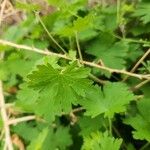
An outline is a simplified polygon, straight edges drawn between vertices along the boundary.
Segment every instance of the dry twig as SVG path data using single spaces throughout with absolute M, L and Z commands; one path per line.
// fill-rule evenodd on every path
M 8 150 L 13 150 L 12 142 L 11 139 L 10 130 L 8 122 L 8 118 L 5 106 L 5 103 L 3 93 L 2 83 L 0 80 L 0 102 L 1 116 L 3 121 L 5 133 L 5 141 L 8 148 Z
M 148 80 L 145 80 L 141 82 L 132 88 L 134 90 L 136 90 L 140 88 L 146 84 L 150 82 L 150 79 L 146 79 Z
M 36 116 L 32 115 L 33 116 L 28 116 L 15 119 L 10 119 L 8 122 L 9 125 L 16 124 L 22 122 L 33 120 L 37 119 L 36 118 Z
M 135 72 L 135 71 L 138 67 L 143 61 L 150 53 L 150 49 L 149 48 L 146 52 L 145 54 L 144 52 L 144 54 L 138 61 L 131 70 L 130 72 L 132 73 Z M 126 81 L 127 80 L 129 76 L 128 76 L 124 78 L 123 81 Z
M 150 49 L 149 48 L 146 52 L 145 54 L 144 52 L 144 54 L 134 66 L 131 70 L 130 72 L 134 72 L 137 68 L 143 61 L 150 53 Z
M 22 49 L 35 52 L 46 55 L 55 56 L 61 58 L 67 59 L 68 60 L 72 60 L 69 56 L 65 55 L 52 52 L 48 51 L 45 51 L 37 48 L 24 45 L 16 44 L 5 40 L 1 40 L 0 38 L 0 44 L 7 46 L 10 46 L 18 49 Z M 78 59 L 74 59 L 88 66 L 97 68 L 108 71 L 108 72 L 113 73 L 117 73 L 124 74 L 130 76 L 135 77 L 139 79 L 150 79 L 150 74 L 146 75 L 139 74 L 133 73 L 123 70 L 113 69 L 105 66 L 101 66 L 98 64 L 91 62 L 86 61 L 82 61 Z

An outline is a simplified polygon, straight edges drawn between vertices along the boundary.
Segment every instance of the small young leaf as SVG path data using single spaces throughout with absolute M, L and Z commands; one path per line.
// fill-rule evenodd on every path
M 108 133 L 106 132 L 103 134 L 99 132 L 95 132 L 97 133 L 92 133 L 90 136 L 84 137 L 84 143 L 82 147 L 82 150 L 108 150 L 106 149 L 111 150 L 119 150 L 122 142 L 122 139 L 115 139 L 114 137 L 108 136 Z

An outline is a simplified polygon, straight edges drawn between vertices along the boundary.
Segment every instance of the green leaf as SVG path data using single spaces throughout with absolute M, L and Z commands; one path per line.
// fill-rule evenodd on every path
M 104 7 L 100 7 L 99 9 L 99 6 L 95 14 L 93 15 L 96 15 L 94 23 L 95 29 L 97 29 L 104 32 L 112 32 L 116 29 L 117 29 L 118 26 L 117 21 L 117 13 L 116 9 L 117 11 L 116 5 L 110 5 L 112 6 Z
M 122 142 L 122 139 L 115 139 L 114 137 L 108 136 L 108 133 L 106 132 L 102 134 L 103 133 L 97 132 L 96 133 L 92 133 L 90 136 L 84 137 L 84 143 L 82 147 L 82 150 L 119 150 Z
M 38 137 L 33 140 L 27 148 L 27 150 L 54 150 L 58 149 L 62 150 L 66 150 L 66 148 L 72 144 L 72 140 L 70 135 L 69 132 L 69 128 L 61 127 L 59 127 L 56 131 L 50 128 L 47 128 L 43 129 L 41 133 L 39 133 Z
M 29 15 L 31 16 L 27 18 L 28 19 L 22 22 L 18 25 L 12 26 L 9 27 L 2 36 L 3 38 L 4 39 L 15 42 L 20 42 L 23 38 L 24 37 L 36 27 L 34 26 L 38 23 L 37 22 L 34 16 L 33 15 Z
M 127 55 L 127 59 L 132 62 L 135 62 L 139 57 L 143 55 L 143 53 L 142 49 L 141 49 L 139 44 L 131 43 L 129 46 L 128 52 Z
M 84 116 L 80 118 L 79 121 L 79 125 L 81 129 L 80 134 L 83 136 L 87 136 L 91 134 L 91 133 L 96 131 L 102 127 L 104 122 L 105 122 L 104 118 L 102 116 L 98 116 L 94 118 L 89 117 L 85 116 Z
M 17 125 L 13 127 L 13 131 L 22 138 L 28 142 L 30 142 L 34 139 L 37 138 L 37 137 L 39 133 L 38 129 L 36 128 L 32 125 L 25 123 L 19 123 L 21 124 L 17 124 Z
M 28 87 L 27 84 L 22 84 L 20 87 L 20 89 L 18 93 L 17 94 L 17 99 L 15 103 L 15 106 L 20 109 L 21 109 L 21 111 L 29 112 L 33 112 L 35 107 L 36 100 L 38 99 L 39 95 L 40 94 L 36 91 Z
M 34 65 L 35 64 L 35 60 L 28 60 L 22 57 L 21 54 L 22 53 L 17 52 L 19 53 L 11 53 L 7 58 L 7 60 L 5 60 L 1 61 L 0 68 L 0 77 L 2 80 L 9 81 L 9 85 L 17 84 L 18 80 L 17 78 L 19 74 L 19 77 L 25 78 L 26 76 L 30 71 Z M 12 82 L 11 80 L 12 78 Z
M 76 61 L 70 65 L 66 67 L 62 70 L 54 69 L 50 64 L 37 66 L 38 70 L 32 72 L 32 74 L 28 75 L 29 83 L 28 81 L 29 86 L 37 90 L 38 90 L 40 95 L 38 100 L 37 101 L 36 109 L 35 109 L 37 113 L 47 119 L 52 117 L 53 118 L 55 113 L 57 114 L 61 114 L 61 112 L 65 112 L 67 113 L 71 111 L 72 105 L 73 104 L 78 104 L 78 100 L 79 96 L 81 97 L 85 97 L 85 95 L 86 91 L 90 88 L 92 83 L 90 80 L 86 79 L 90 71 L 91 70 L 81 67 L 77 67 Z
M 44 128 L 46 129 L 43 129 L 41 133 L 37 136 L 27 148 L 27 150 L 41 150 L 44 142 L 47 136 L 49 131 L 48 128 Z
M 57 149 L 62 150 L 66 150 L 68 146 L 70 146 L 72 143 L 72 138 L 70 134 L 69 133 L 69 128 L 65 127 L 60 127 L 62 126 L 58 127 L 59 128 L 55 131 L 50 130 L 46 139 L 43 145 L 43 149 L 41 150 L 55 150 Z
M 66 26 L 66 25 L 63 27 L 58 29 L 57 33 L 62 36 L 63 36 L 67 37 L 72 36 L 74 37 L 76 32 L 79 33 L 91 28 L 92 26 L 93 20 L 93 16 L 94 15 L 90 14 L 86 16 L 82 18 L 83 17 L 78 17 L 77 20 L 73 21 L 73 24 L 70 26 Z
M 91 29 L 87 29 L 83 31 L 81 31 L 78 35 L 78 37 L 80 41 L 87 41 L 92 39 L 96 37 L 97 35 L 98 37 L 98 32 L 94 31 L 96 30 Z
M 101 60 L 105 66 L 112 68 L 118 69 L 122 69 L 126 67 L 126 63 L 125 58 L 127 55 L 128 47 L 127 43 L 126 43 L 122 41 L 114 43 L 114 38 L 110 35 L 108 33 L 104 33 L 100 35 L 96 40 L 92 41 L 87 48 L 86 52 L 95 56 L 96 56 L 96 60 Z
M 86 97 L 84 101 L 81 101 L 81 103 L 86 110 L 85 114 L 89 116 L 95 117 L 96 116 L 100 114 L 104 113 L 105 117 L 113 118 L 111 117 L 113 117 L 115 113 L 125 112 L 126 108 L 125 106 L 132 100 L 134 99 L 134 97 L 132 93 L 124 83 L 107 83 L 102 90 L 97 86 L 92 90 L 87 93 L 87 99 Z
M 150 10 L 149 12 L 150 8 L 150 4 L 148 3 L 141 3 L 143 4 L 139 4 L 137 8 L 136 8 L 134 13 L 133 16 L 138 17 L 140 17 L 140 19 L 144 24 L 148 24 L 146 23 L 150 22 Z
M 150 84 L 150 83 L 147 83 L 145 86 L 141 87 L 141 89 L 143 93 L 145 98 L 149 98 L 150 96 L 149 88 Z
M 124 121 L 125 123 L 131 125 L 135 130 L 131 133 L 133 133 L 133 137 L 136 139 L 145 140 L 150 141 L 150 117 L 149 119 L 150 111 L 150 103 L 149 98 L 143 98 L 145 99 L 141 99 L 137 104 L 138 112 L 136 115 L 137 116 L 131 116 L 127 117 Z

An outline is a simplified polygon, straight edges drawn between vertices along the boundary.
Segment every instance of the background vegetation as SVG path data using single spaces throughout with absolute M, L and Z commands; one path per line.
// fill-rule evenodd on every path
M 0 0 L 0 58 L 0 107 L 1 111 L 0 120 L 0 149 L 5 150 L 81 150 L 150 150 L 150 143 L 150 59 L 150 1 L 148 0 L 44 0 Z

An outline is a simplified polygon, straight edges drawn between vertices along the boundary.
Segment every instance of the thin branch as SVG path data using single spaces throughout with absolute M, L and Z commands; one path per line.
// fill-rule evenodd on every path
M 32 115 L 34 116 L 28 116 L 20 118 L 14 119 L 10 119 L 8 122 L 9 125 L 16 124 L 22 122 L 33 120 L 37 119 L 36 118 L 36 116 Z
M 38 14 L 36 12 L 36 15 L 39 21 L 46 32 L 47 34 L 54 43 L 66 54 L 66 52 L 62 46 L 56 41 L 48 30 L 44 23 Z
M 78 33 L 76 31 L 75 33 L 75 38 L 78 52 L 80 61 L 83 62 L 83 59 L 80 46 L 78 37 Z M 92 74 L 90 72 L 89 76 L 91 79 L 101 84 L 104 84 L 105 81 L 101 80 Z
M 117 0 L 117 24 L 121 23 L 120 22 L 120 0 Z
M 70 60 L 72 59 L 66 56 L 66 55 L 55 53 L 48 51 L 47 51 L 33 47 L 31 47 L 29 46 L 16 44 L 5 40 L 1 40 L 0 38 L 0 44 L 7 46 L 10 46 L 18 49 L 22 49 L 30 51 L 39 53 L 40 54 L 47 55 L 56 56 L 57 57 L 66 59 Z
M 81 51 L 79 42 L 78 38 L 78 34 L 79 33 L 75 32 L 75 36 L 77 47 L 78 52 L 80 60 L 83 61 L 83 59 Z
M 149 48 L 146 52 L 139 60 L 134 66 L 131 70 L 130 72 L 134 72 L 137 68 L 143 61 L 150 53 L 150 49 Z
M 8 121 L 9 126 L 10 125 L 14 125 L 15 123 L 15 125 L 19 123 L 28 121 L 35 120 L 44 121 L 44 122 L 46 121 L 41 118 L 36 117 L 35 115 L 30 115 L 32 116 L 27 116 L 19 118 L 11 119 Z M 85 109 L 82 107 L 78 107 L 80 108 L 76 108 L 71 111 L 71 113 L 76 113 L 81 111 Z M 61 114 L 64 115 L 64 113 Z
M 110 117 L 108 117 L 109 127 L 109 132 L 111 136 L 112 134 L 112 121 Z
M 148 142 L 139 149 L 141 150 L 145 150 L 148 146 L 149 148 L 150 143 Z
M 79 107 L 74 109 L 70 112 L 72 113 L 76 113 L 84 110 L 84 108 L 83 107 Z
M 122 138 L 121 134 L 119 132 L 115 126 L 113 124 L 112 128 L 113 130 L 119 138 Z M 123 142 L 122 145 L 123 146 L 125 150 L 127 149 L 127 146 L 125 142 Z
M 9 150 L 13 150 L 13 147 L 11 139 L 10 130 L 8 122 L 8 118 L 5 106 L 5 102 L 3 92 L 2 83 L 0 80 L 0 102 L 1 116 L 3 121 L 5 133 L 5 141 L 7 145 L 8 149 Z
M 118 39 L 123 40 L 130 43 L 139 43 L 137 44 L 141 43 L 139 44 L 145 44 L 150 46 L 150 41 L 140 40 L 142 39 L 137 40 L 137 39 L 123 38 L 117 35 L 112 34 L 112 36 L 113 36 Z
M 143 61 L 150 53 L 150 49 L 149 48 L 146 52 L 145 54 L 144 52 L 144 54 L 138 61 L 131 70 L 130 72 L 132 73 L 135 72 L 135 71 L 138 67 Z M 127 77 L 129 76 L 125 77 L 123 81 L 125 81 L 129 78 Z
M 150 79 L 150 74 L 146 75 L 132 73 L 124 70 L 113 69 L 105 66 L 101 66 L 97 64 L 91 62 L 85 61 L 83 61 L 83 63 L 89 66 L 97 68 L 108 71 L 108 72 L 113 73 L 117 73 L 124 74 L 130 76 L 135 77 L 139 79 Z
M 97 78 L 96 76 L 90 73 L 89 76 L 90 78 L 94 80 L 94 81 L 103 85 L 107 82 L 107 81 Z
M 145 80 L 141 82 L 132 88 L 134 90 L 136 90 L 140 88 L 146 84 L 150 82 L 150 79 L 146 79 L 148 80 Z
M 44 51 L 44 50 L 33 47 L 31 47 L 29 46 L 16 44 L 5 40 L 1 40 L 0 38 L 0 44 L 7 46 L 10 46 L 18 49 L 22 49 L 35 52 L 45 55 L 55 56 L 61 58 L 67 59 L 68 60 L 72 60 L 69 56 L 65 55 L 52 52 L 48 51 Z M 78 59 L 74 59 L 88 66 L 101 69 L 104 70 L 105 70 L 111 73 L 118 73 L 123 74 L 134 77 L 140 79 L 150 79 L 150 74 L 146 75 L 139 74 L 133 73 L 123 70 L 113 69 L 105 66 L 101 66 L 98 64 L 91 62 L 86 61 L 82 61 Z
M 11 139 L 10 129 L 8 123 L 8 118 L 6 109 L 4 96 L 3 89 L 3 84 L 1 80 L 0 81 L 0 107 L 1 115 L 3 123 L 5 135 L 5 145 L 7 149 L 8 147 L 8 150 L 13 150 L 13 145 Z M 2 51 L 0 54 L 0 59 L 3 59 L 4 58 L 4 54 Z

